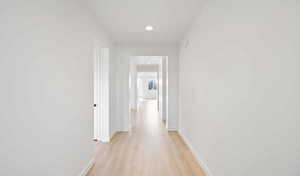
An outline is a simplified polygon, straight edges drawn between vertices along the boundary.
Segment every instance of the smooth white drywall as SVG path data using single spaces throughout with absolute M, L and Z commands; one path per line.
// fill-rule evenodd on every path
M 88 164 L 94 156 L 95 146 L 93 139 L 93 72 L 94 42 L 98 41 L 101 47 L 109 47 L 108 39 L 90 13 L 80 1 L 58 0 L 45 0 L 41 1 L 33 0 L 20 1 L 16 0 L 0 1 L 0 78 L 1 82 L 0 91 L 0 159 L 0 175 L 23 176 L 74 176 L 79 174 Z
M 186 38 L 182 48 L 180 60 L 180 130 L 210 170 L 213 176 L 293 176 L 300 175 L 299 159 L 300 155 L 300 107 L 300 73 L 299 69 L 300 61 L 300 1 L 290 0 L 283 1 L 259 0 L 246 1 L 242 0 L 217 0 L 209 2 L 195 22 Z
M 130 78 L 129 76 L 129 89 L 130 93 L 129 97 L 130 101 L 130 111 L 133 110 L 137 110 L 137 79 L 137 64 L 135 59 L 133 58 L 131 58 L 129 62 L 130 66 L 129 71 Z
M 146 64 L 144 65 L 139 65 L 135 66 L 137 67 L 137 72 L 158 72 L 159 70 L 159 68 L 160 64 L 152 64 L 146 65 Z
M 117 67 L 116 75 L 116 82 L 117 116 L 117 125 L 121 131 L 128 131 L 128 124 L 129 94 L 129 61 L 131 56 L 168 56 L 168 84 L 169 88 L 168 93 L 168 98 L 165 102 L 169 101 L 168 106 L 168 110 L 169 124 L 168 128 L 171 130 L 176 130 L 178 127 L 178 59 L 179 47 L 176 45 L 157 45 L 126 45 L 125 44 L 113 46 L 115 47 Z
M 117 63 L 115 57 L 116 57 L 116 53 L 114 48 L 113 45 L 110 49 L 109 56 L 110 54 L 109 62 L 110 66 L 109 71 L 109 92 L 110 96 L 109 103 L 110 104 L 109 109 L 110 107 L 109 118 L 110 120 L 109 125 L 110 137 L 112 138 L 115 133 L 119 130 L 117 123 L 116 109 L 117 102 L 116 91 L 116 79 L 117 73 L 116 75 L 117 70 L 117 66 L 116 68 Z

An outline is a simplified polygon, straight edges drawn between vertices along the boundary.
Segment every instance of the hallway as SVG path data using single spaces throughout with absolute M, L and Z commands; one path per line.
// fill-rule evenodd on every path
M 95 165 L 87 176 L 204 176 L 204 174 L 190 151 L 177 132 L 167 132 L 162 121 L 159 119 L 158 112 L 156 109 L 157 104 L 155 100 L 149 100 L 145 101 L 140 101 L 139 104 L 138 110 L 134 119 L 133 128 L 131 132 L 117 132 L 109 144 L 98 143 L 96 161 Z

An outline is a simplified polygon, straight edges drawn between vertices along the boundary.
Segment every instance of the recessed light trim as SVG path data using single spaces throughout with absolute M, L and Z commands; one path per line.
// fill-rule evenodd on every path
M 153 31 L 154 29 L 155 28 L 151 25 L 147 25 L 145 28 L 146 31 Z

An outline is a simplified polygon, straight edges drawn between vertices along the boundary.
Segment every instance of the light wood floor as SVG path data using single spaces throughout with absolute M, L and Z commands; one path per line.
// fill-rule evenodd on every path
M 159 118 L 158 113 L 156 109 L 157 105 L 155 101 L 145 101 L 140 103 L 138 111 L 136 113 L 134 120 L 134 125 L 132 131 L 128 133 L 122 132 L 116 133 L 110 144 L 98 144 L 98 152 L 95 165 L 87 176 L 205 176 L 200 167 L 197 163 L 196 160 L 177 132 L 168 132 Z

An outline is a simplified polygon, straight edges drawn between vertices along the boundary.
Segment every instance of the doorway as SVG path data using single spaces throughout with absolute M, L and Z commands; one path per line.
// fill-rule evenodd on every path
M 134 56 L 130 58 L 129 79 L 129 130 L 131 130 L 136 124 L 134 120 L 136 113 L 140 107 L 139 105 L 144 104 L 148 101 L 148 104 L 156 104 L 156 106 L 152 106 L 158 113 L 160 120 L 164 122 L 164 127 L 167 128 L 168 126 L 168 66 L 168 56 Z

